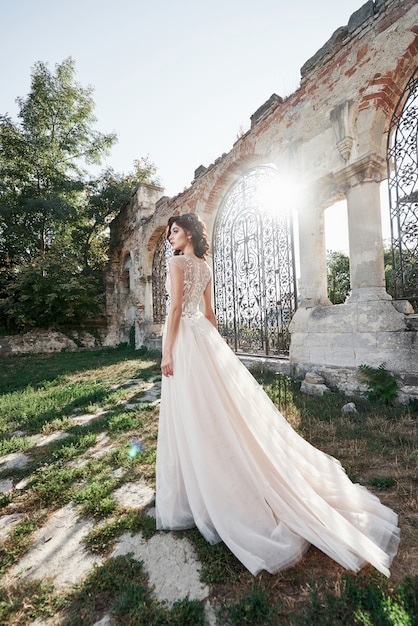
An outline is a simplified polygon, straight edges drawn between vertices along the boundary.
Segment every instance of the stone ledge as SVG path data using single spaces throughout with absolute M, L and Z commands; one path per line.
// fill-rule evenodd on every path
M 0 355 L 5 356 L 17 354 L 46 353 L 60 352 L 64 350 L 73 351 L 96 348 L 103 345 L 104 333 L 104 329 L 97 330 L 94 334 L 87 330 L 76 330 L 65 333 L 56 330 L 38 329 L 34 329 L 23 334 L 4 336 L 0 337 Z

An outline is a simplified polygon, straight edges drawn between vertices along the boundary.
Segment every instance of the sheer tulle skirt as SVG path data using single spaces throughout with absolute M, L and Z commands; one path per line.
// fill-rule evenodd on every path
M 183 529 L 196 526 L 210 543 L 223 541 L 242 563 L 254 574 L 262 570 L 274 573 L 295 563 L 312 544 L 346 568 L 357 572 L 367 561 L 389 577 L 390 564 L 398 548 L 399 536 L 396 514 L 365 488 L 351 482 L 338 461 L 310 445 L 294 431 L 245 367 L 228 347 L 218 333 L 203 316 L 182 317 L 174 351 L 174 377 L 163 378 L 157 456 L 157 481 L 156 508 L 158 529 Z

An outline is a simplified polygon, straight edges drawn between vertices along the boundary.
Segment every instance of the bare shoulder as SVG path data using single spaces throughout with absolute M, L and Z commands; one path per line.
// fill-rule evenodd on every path
M 183 270 L 185 266 L 185 259 L 183 255 L 174 255 L 169 259 L 168 264 L 170 268 L 174 267 L 179 268 Z

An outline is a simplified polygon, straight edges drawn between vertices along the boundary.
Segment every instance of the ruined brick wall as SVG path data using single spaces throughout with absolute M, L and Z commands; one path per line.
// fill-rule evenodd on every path
M 303 306 L 307 307 L 329 305 L 324 294 L 325 245 L 323 238 L 323 209 L 346 197 L 353 214 L 361 210 L 376 231 L 375 236 L 356 243 L 356 219 L 352 218 L 350 260 L 357 299 L 383 298 L 381 247 L 379 241 L 379 225 L 374 225 L 379 207 L 374 206 L 368 215 L 367 203 L 376 204 L 375 185 L 386 178 L 386 134 L 393 111 L 405 85 L 418 63 L 418 3 L 413 0 L 370 0 L 352 15 L 347 25 L 336 30 L 329 40 L 301 69 L 300 88 L 284 100 L 275 94 L 251 116 L 251 129 L 237 140 L 230 150 L 207 167 L 199 166 L 190 187 L 173 198 L 163 198 L 163 190 L 154 191 L 154 206 L 143 215 L 135 199 L 113 225 L 113 237 L 118 240 L 109 276 L 109 293 L 113 290 L 113 300 L 109 300 L 112 332 L 109 341 L 120 339 L 131 321 L 135 321 L 138 345 L 158 336 L 161 328 L 153 323 L 151 274 L 153 250 L 169 216 L 176 213 L 197 212 L 206 222 L 211 236 L 216 215 L 229 188 L 248 169 L 260 164 L 274 164 L 278 171 L 304 188 L 304 196 L 298 207 L 301 255 L 308 249 L 309 257 L 302 265 Z M 126 311 L 122 314 L 117 285 L 123 274 L 123 265 L 128 257 L 132 259 L 135 277 L 131 292 L 131 316 L 127 322 Z M 371 260 L 362 253 L 361 246 L 369 248 Z M 358 207 L 361 197 L 367 198 L 363 207 Z M 309 362 L 314 356 L 302 356 Z M 362 280 L 367 273 L 371 278 Z

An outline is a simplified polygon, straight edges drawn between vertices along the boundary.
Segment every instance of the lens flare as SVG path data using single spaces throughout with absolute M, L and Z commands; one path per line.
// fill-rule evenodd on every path
M 132 459 L 136 458 L 141 452 L 145 450 L 146 447 L 144 442 L 138 438 L 133 436 L 130 440 L 130 444 L 128 454 L 128 456 Z

